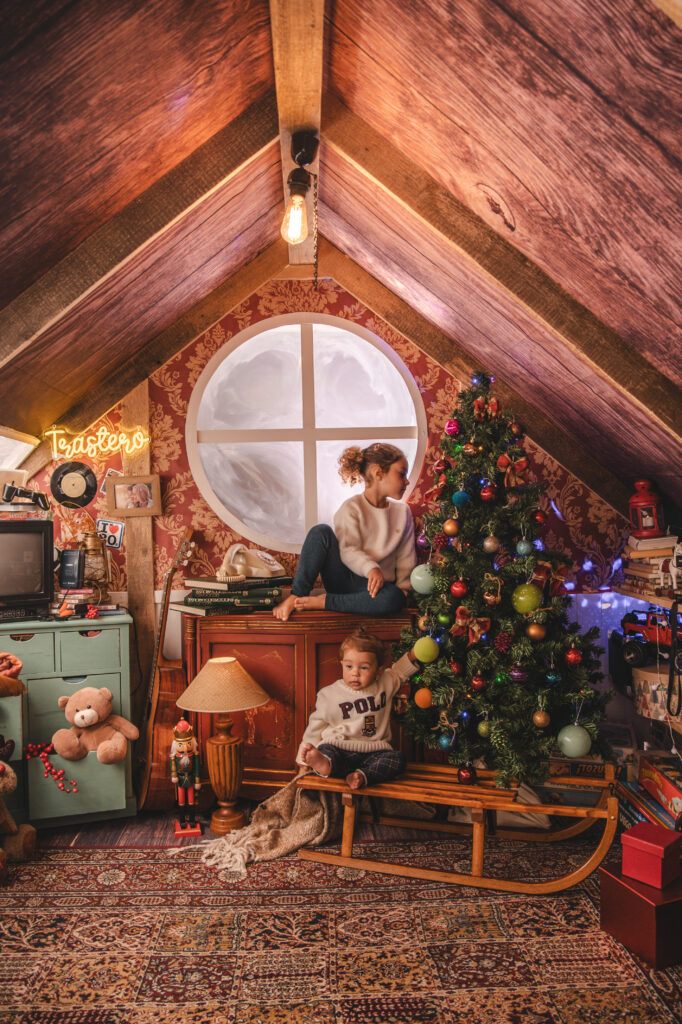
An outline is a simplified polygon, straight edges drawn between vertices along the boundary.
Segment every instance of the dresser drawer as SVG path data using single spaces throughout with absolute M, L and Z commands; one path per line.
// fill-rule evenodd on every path
M 121 630 L 116 628 L 100 629 L 95 627 L 76 630 L 64 630 L 59 636 L 61 656 L 60 669 L 63 675 L 81 672 L 114 670 L 121 666 Z
M 23 699 L 21 695 L 0 698 L 0 735 L 7 739 L 15 739 L 15 757 L 21 757 L 22 743 L 22 705 Z
M 109 765 L 100 764 L 94 751 L 79 761 L 71 761 L 52 754 L 49 761 L 57 771 L 64 769 L 65 791 L 60 790 L 52 776 L 45 777 L 41 759 L 33 758 L 28 763 L 29 819 L 34 821 L 110 810 L 120 810 L 126 808 L 126 762 Z M 74 780 L 79 792 L 65 792 L 73 788 L 69 780 Z
M 121 677 L 119 673 L 94 673 L 31 679 L 29 687 L 29 696 L 27 734 L 27 741 L 33 743 L 50 742 L 54 732 L 61 728 L 70 728 L 63 709 L 58 706 L 58 699 L 62 696 L 69 696 L 84 687 L 107 688 L 111 691 L 113 698 L 113 713 L 121 714 Z
M 20 659 L 25 666 L 19 676 L 23 681 L 32 676 L 50 674 L 54 672 L 56 667 L 55 654 L 55 634 L 51 632 L 24 632 L 19 631 L 0 634 L 0 650 L 14 655 Z

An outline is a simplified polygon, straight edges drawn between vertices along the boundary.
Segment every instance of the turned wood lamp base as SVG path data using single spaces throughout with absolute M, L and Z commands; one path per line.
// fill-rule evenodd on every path
M 243 742 L 241 737 L 231 735 L 233 723 L 228 714 L 219 714 L 215 716 L 217 731 L 206 741 L 205 752 L 210 782 L 218 803 L 217 809 L 213 812 L 210 823 L 210 830 L 218 836 L 243 827 L 245 823 L 244 813 L 237 807 L 236 797 L 241 784 L 243 771 Z

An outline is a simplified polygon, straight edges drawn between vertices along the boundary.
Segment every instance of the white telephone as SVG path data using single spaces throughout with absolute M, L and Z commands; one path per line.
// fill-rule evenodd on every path
M 287 574 L 285 569 L 273 556 L 266 552 L 247 548 L 243 543 L 236 543 L 231 546 L 226 553 L 217 576 L 242 574 L 247 577 L 274 577 L 283 576 Z

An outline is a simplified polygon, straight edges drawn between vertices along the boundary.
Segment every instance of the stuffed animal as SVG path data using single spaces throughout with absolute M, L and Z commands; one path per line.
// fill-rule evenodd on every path
M 117 763 L 125 758 L 127 750 L 127 739 L 136 740 L 140 733 L 134 725 L 119 715 L 111 713 L 113 698 L 112 692 L 107 688 L 84 687 L 70 696 L 61 696 L 58 700 L 59 707 L 63 709 L 67 720 L 71 725 L 71 729 L 60 729 L 51 737 L 55 753 L 69 760 L 81 760 L 91 751 L 97 751 L 98 760 L 105 764 Z
M 15 790 L 17 786 L 17 778 L 16 774 L 10 765 L 0 759 L 0 883 L 7 881 L 7 862 L 32 858 L 35 852 L 36 840 L 36 830 L 32 825 L 24 824 L 17 827 L 11 814 L 5 805 L 4 798 Z

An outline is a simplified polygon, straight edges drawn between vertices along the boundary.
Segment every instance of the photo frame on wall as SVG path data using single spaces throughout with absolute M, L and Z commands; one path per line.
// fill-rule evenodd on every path
M 108 509 L 109 513 L 117 518 L 160 515 L 162 511 L 160 484 L 160 476 L 150 474 L 137 476 L 116 476 L 108 479 L 106 489 Z

